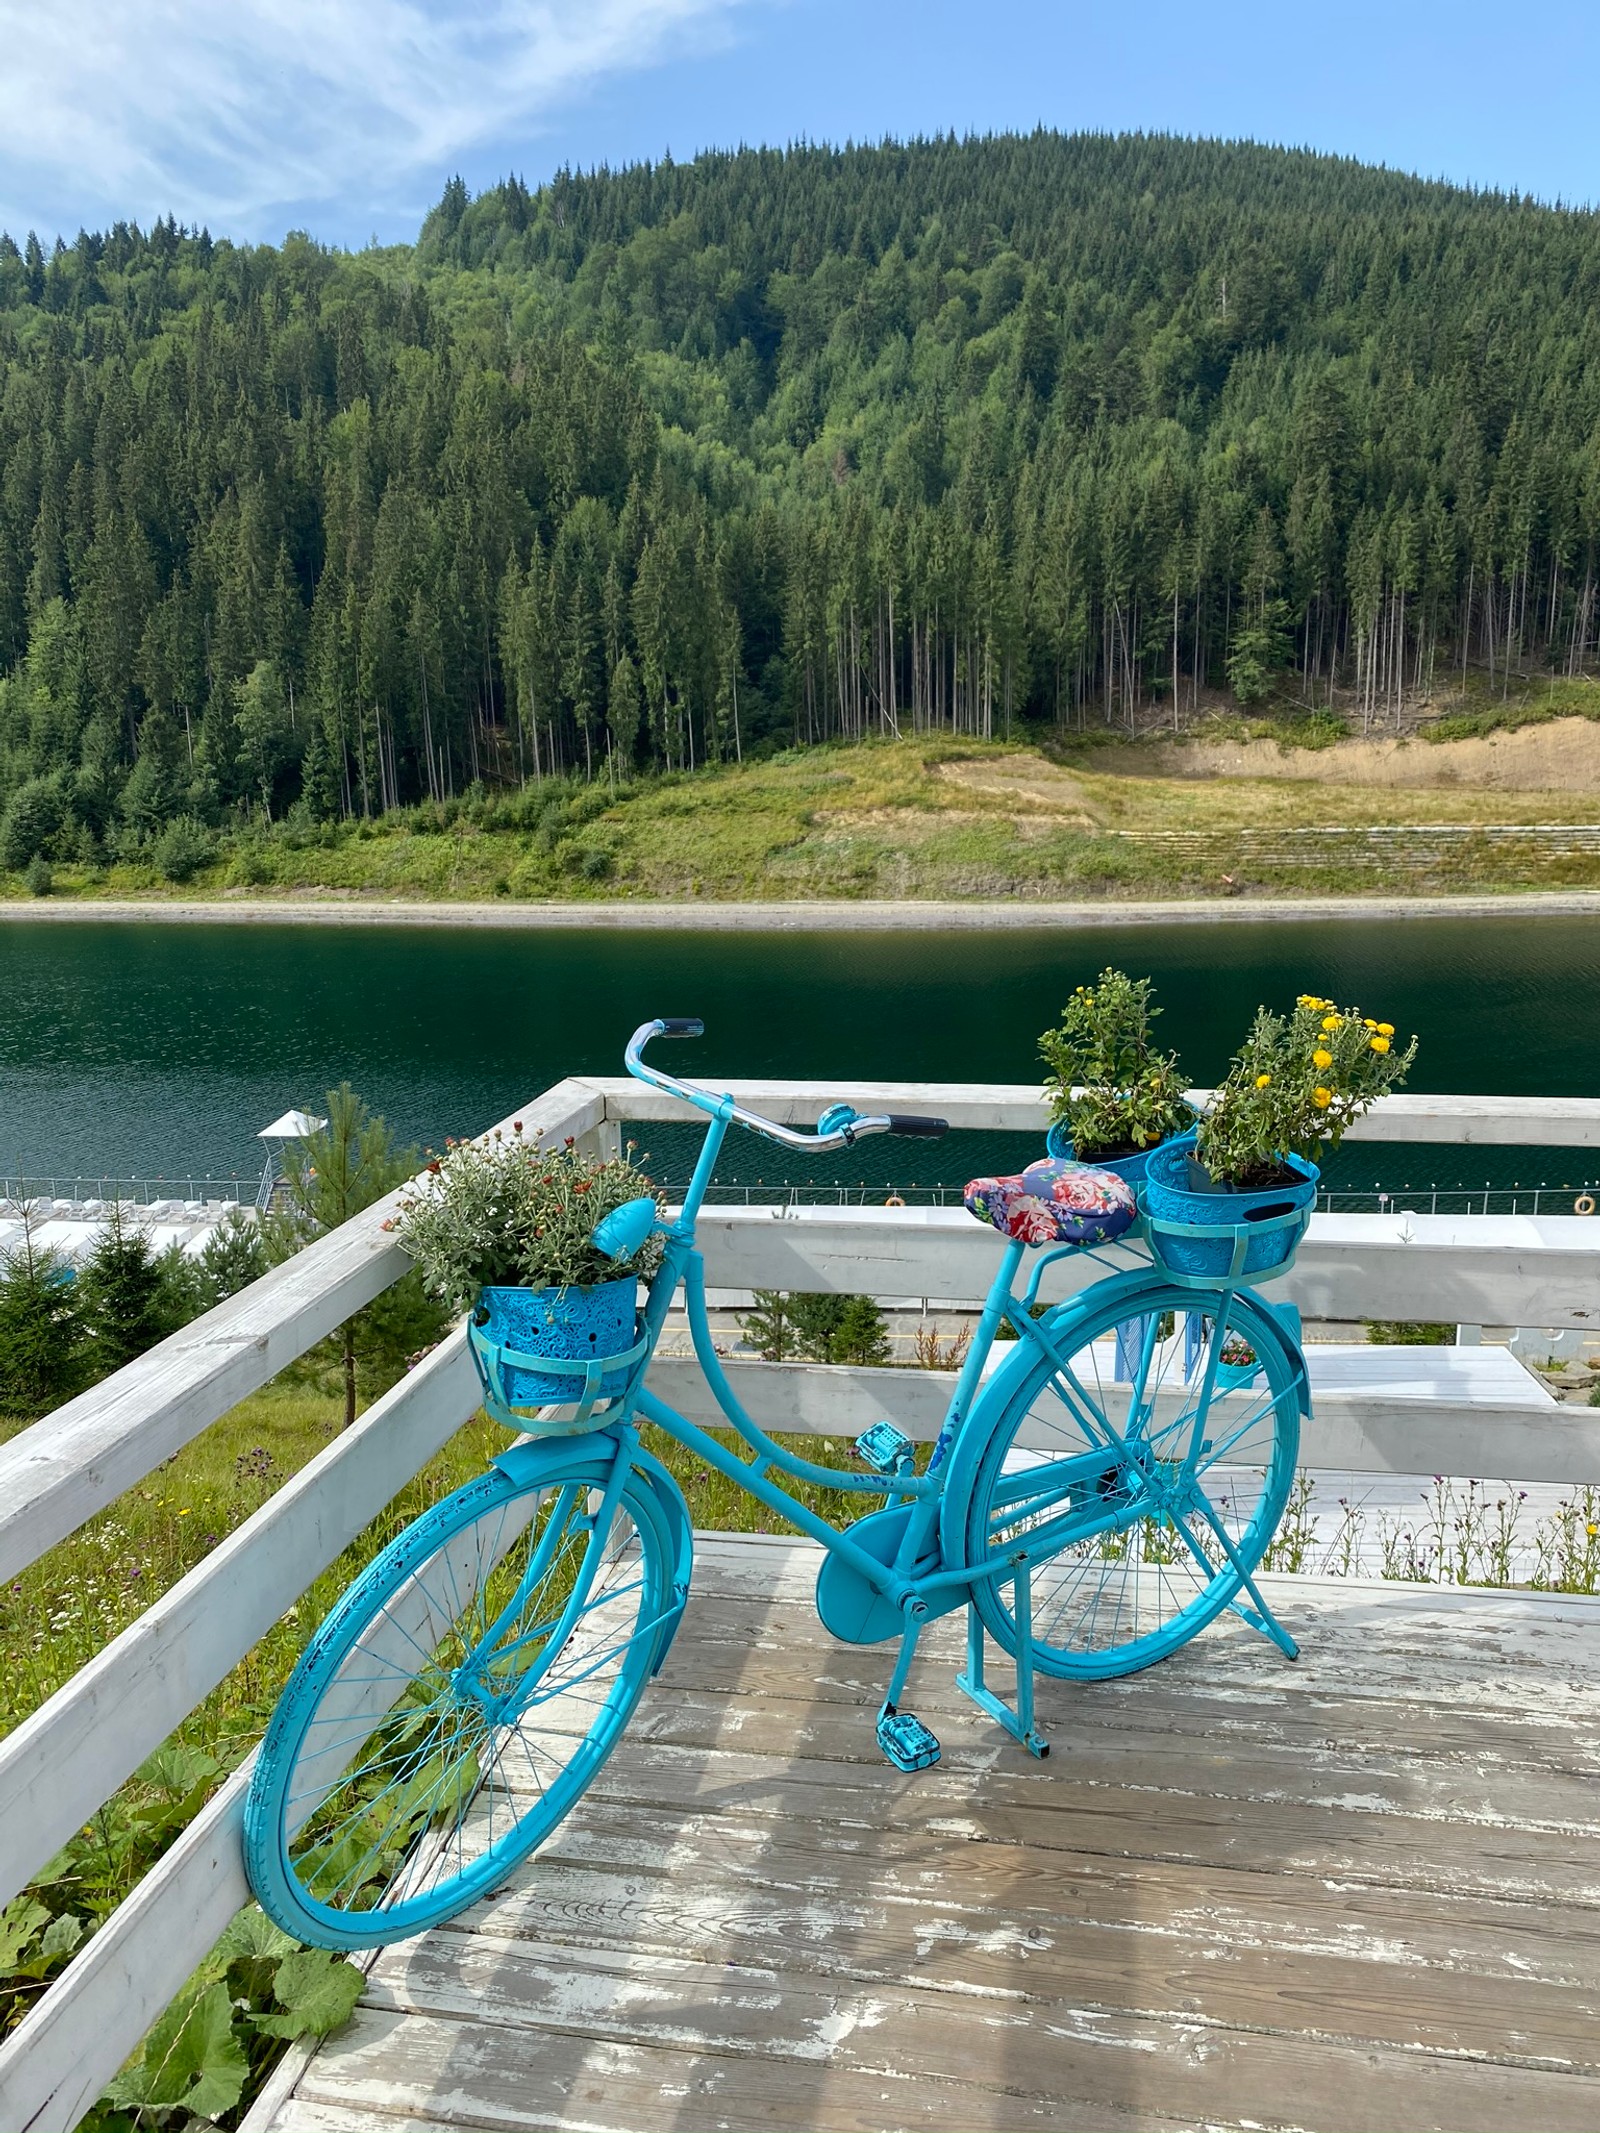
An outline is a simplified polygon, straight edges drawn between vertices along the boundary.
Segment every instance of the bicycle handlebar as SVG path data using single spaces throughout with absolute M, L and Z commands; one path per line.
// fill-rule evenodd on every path
M 697 1018 L 661 1018 L 638 1027 L 627 1045 L 625 1059 L 629 1072 L 638 1080 L 713 1116 L 725 1113 L 730 1119 L 782 1145 L 808 1151 L 846 1147 L 859 1138 L 888 1132 L 927 1138 L 941 1137 L 948 1129 L 946 1120 L 902 1114 L 854 1116 L 828 1133 L 798 1131 L 749 1110 L 731 1099 L 647 1065 L 642 1056 L 645 1045 L 655 1037 L 685 1037 L 703 1035 L 703 1023 Z

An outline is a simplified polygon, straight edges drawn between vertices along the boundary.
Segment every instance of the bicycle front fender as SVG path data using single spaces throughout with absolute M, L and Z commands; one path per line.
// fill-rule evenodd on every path
M 511 1444 L 492 1458 L 491 1465 L 519 1488 L 553 1486 L 597 1464 L 609 1465 L 617 1458 L 623 1442 L 615 1431 L 594 1431 L 578 1435 L 529 1439 Z
M 1261 1326 L 1251 1331 L 1264 1333 L 1279 1350 L 1294 1379 L 1299 1412 L 1302 1419 L 1309 1419 L 1312 1411 L 1309 1381 L 1300 1340 L 1300 1315 L 1294 1304 L 1274 1304 L 1251 1289 L 1238 1292 L 1261 1312 Z
M 668 1533 L 674 1566 L 673 1585 L 676 1604 L 663 1627 L 652 1664 L 652 1676 L 660 1671 L 677 1632 L 689 1596 L 693 1563 L 693 1531 L 686 1500 L 679 1484 L 664 1464 L 641 1446 L 634 1453 L 634 1468 L 651 1489 Z

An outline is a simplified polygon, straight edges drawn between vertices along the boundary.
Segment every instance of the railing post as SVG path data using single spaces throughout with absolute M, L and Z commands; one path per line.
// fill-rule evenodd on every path
M 606 1114 L 596 1125 L 576 1137 L 577 1148 L 583 1155 L 600 1162 L 618 1160 L 623 1153 L 621 1121 L 611 1116 L 609 1106 Z

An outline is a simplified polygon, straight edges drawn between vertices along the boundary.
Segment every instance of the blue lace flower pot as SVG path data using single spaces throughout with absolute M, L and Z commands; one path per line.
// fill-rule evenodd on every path
M 1196 1137 L 1192 1132 L 1163 1144 L 1149 1156 L 1139 1198 L 1152 1253 L 1169 1271 L 1181 1275 L 1232 1278 L 1264 1274 L 1289 1265 L 1310 1219 L 1320 1180 L 1318 1167 L 1292 1155 L 1283 1160 L 1297 1181 L 1258 1192 L 1237 1192 L 1217 1187 L 1206 1189 L 1193 1158 Z
M 1149 1149 L 1130 1155 L 1110 1159 L 1092 1158 L 1092 1167 L 1112 1173 L 1136 1188 L 1146 1177 L 1149 1164 L 1160 1148 L 1172 1145 L 1170 1140 Z M 1065 1121 L 1057 1121 L 1048 1128 L 1046 1143 L 1048 1156 L 1069 1161 L 1078 1160 Z M 1175 1136 L 1193 1141 L 1192 1130 L 1187 1136 Z
M 519 1408 L 573 1402 L 584 1396 L 584 1372 L 543 1372 L 527 1366 L 529 1358 L 554 1358 L 577 1365 L 624 1354 L 635 1346 L 638 1281 L 633 1275 L 597 1285 L 554 1287 L 483 1287 L 473 1318 L 474 1348 L 504 1351 L 490 1359 L 501 1379 L 506 1407 Z M 596 1397 L 610 1398 L 624 1391 L 630 1369 L 626 1361 L 603 1375 Z

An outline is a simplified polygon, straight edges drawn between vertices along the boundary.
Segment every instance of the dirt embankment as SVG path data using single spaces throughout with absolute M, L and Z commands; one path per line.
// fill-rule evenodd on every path
M 1342 741 L 1320 751 L 1285 747 L 1272 740 L 1237 742 L 1196 740 L 1103 750 L 1080 759 L 1085 770 L 1112 775 L 1205 780 L 1234 778 L 1306 781 L 1351 787 L 1434 788 L 1454 786 L 1533 793 L 1600 790 L 1600 723 L 1573 716 L 1482 737 L 1433 743 L 1419 738 Z
M 934 766 L 934 776 L 962 792 L 1002 806 L 1003 810 L 1018 816 L 1049 816 L 1055 825 L 1093 829 L 1098 817 L 1080 783 L 1066 770 L 1028 749 L 1002 757 L 940 762 Z M 1171 774 L 1146 772 L 1142 764 L 1128 767 L 1136 774 Z

